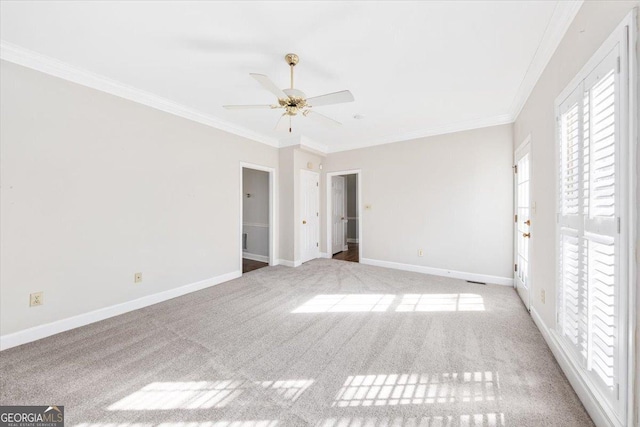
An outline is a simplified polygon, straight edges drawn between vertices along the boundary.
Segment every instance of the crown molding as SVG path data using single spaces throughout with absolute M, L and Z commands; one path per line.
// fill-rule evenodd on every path
M 301 144 L 302 136 L 298 133 L 290 135 L 288 135 L 280 138 L 279 143 L 280 148 L 283 148 L 292 146 L 296 146 Z
M 329 152 L 329 148 L 325 145 L 317 142 L 302 134 L 295 134 L 295 135 L 284 137 L 280 139 L 280 148 L 284 148 L 293 146 L 301 148 L 319 155 L 324 156 Z
M 222 120 L 192 108 L 174 102 L 170 100 L 130 86 L 103 76 L 10 43 L 0 40 L 0 59 L 42 72 L 59 78 L 113 95 L 138 103 L 202 124 L 278 148 L 280 145 L 277 139 L 266 137 L 258 133 Z
M 509 113 L 497 116 L 454 123 L 431 127 L 418 131 L 409 132 L 393 136 L 389 136 L 365 143 L 329 149 L 329 153 L 333 153 L 393 143 L 453 133 L 513 123 L 513 118 Z
M 568 0 L 566 1 L 557 1 L 556 6 L 544 34 L 514 98 L 510 110 L 515 122 L 521 111 L 537 83 L 578 12 L 584 1 L 582 0 Z
M 497 116 L 453 123 L 388 136 L 371 141 L 343 146 L 331 147 L 302 135 L 277 139 L 222 120 L 218 118 L 145 91 L 127 85 L 58 60 L 7 42 L 0 40 L 0 58 L 7 61 L 135 102 L 202 124 L 278 148 L 299 145 L 310 149 L 321 154 L 333 153 L 469 130 L 512 123 L 518 116 L 543 72 L 580 8 L 584 0 L 558 1 L 538 48 L 518 89 L 508 113 Z
M 304 135 L 301 135 L 300 142 L 300 146 L 318 154 L 324 156 L 329 152 L 329 147 L 326 145 L 318 142 L 309 138 Z

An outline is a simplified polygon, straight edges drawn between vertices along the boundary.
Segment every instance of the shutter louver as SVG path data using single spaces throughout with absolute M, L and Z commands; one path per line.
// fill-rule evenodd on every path
M 608 75 L 591 89 L 591 100 L 592 110 L 590 124 L 591 128 L 593 167 L 591 181 L 593 188 L 590 203 L 590 215 L 594 217 L 604 217 L 613 218 L 615 214 L 615 120 L 615 75 L 612 69 Z
M 613 239 L 609 241 L 600 242 L 590 239 L 588 252 L 589 263 L 588 268 L 590 304 L 590 344 L 589 365 L 605 384 L 608 388 L 614 386 L 614 363 L 615 329 L 615 253 Z
M 587 360 L 588 324 L 586 291 L 584 290 L 586 281 L 583 270 L 584 260 L 584 242 L 580 218 L 583 210 L 582 198 L 584 175 L 582 157 L 583 150 L 581 117 L 583 109 L 581 91 L 576 89 L 565 104 L 560 119 L 560 179 L 559 198 L 560 214 L 560 256 L 559 269 L 560 295 L 561 331 L 565 338 L 571 343 L 576 357 L 583 363 Z
M 586 272 L 588 279 L 589 311 L 589 348 L 587 369 L 592 370 L 607 388 L 613 393 L 615 370 L 616 321 L 616 237 L 616 144 L 617 140 L 616 105 L 616 74 L 612 65 L 608 70 L 600 71 L 591 87 L 585 87 L 585 99 L 589 100 L 591 114 L 586 114 L 584 120 L 590 142 L 590 146 L 585 161 L 590 171 L 588 178 L 591 191 L 587 200 L 588 211 L 586 212 L 585 231 L 588 246 L 586 266 Z
M 570 230 L 564 230 L 561 242 L 561 264 L 560 268 L 561 280 L 563 284 L 562 291 L 562 309 L 564 317 L 562 328 L 563 333 L 574 345 L 579 346 L 579 334 L 578 330 L 580 321 L 579 272 L 579 256 L 578 239 L 577 235 L 571 236 Z
M 562 200 L 562 211 L 563 215 L 577 215 L 579 212 L 579 160 L 580 153 L 579 146 L 579 115 L 578 106 L 576 102 L 563 117 L 563 147 L 562 166 L 562 190 L 561 194 Z

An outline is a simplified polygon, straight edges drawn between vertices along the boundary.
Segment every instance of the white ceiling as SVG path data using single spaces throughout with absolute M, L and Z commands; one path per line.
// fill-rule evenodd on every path
M 580 6 L 580 2 L 555 1 L 385 2 L 88 2 L 2 2 L 0 6 L 0 32 L 4 58 L 11 60 L 8 49 L 40 57 L 41 62 L 53 59 L 63 62 L 68 74 L 70 69 L 131 88 L 158 102 L 171 101 L 174 110 L 184 110 L 241 134 L 254 135 L 267 142 L 287 136 L 273 130 L 280 113 L 276 110 L 226 111 L 222 104 L 271 103 L 276 99 L 248 76 L 250 72 L 268 74 L 280 87 L 288 87 L 288 68 L 282 56 L 290 51 L 301 55 L 296 71 L 296 87 L 313 96 L 349 88 L 357 101 L 347 104 L 319 107 L 317 111 L 343 122 L 342 128 L 326 129 L 303 117 L 294 120 L 294 131 L 327 152 L 512 121 Z M 360 121 L 352 117 L 357 114 L 366 116 Z

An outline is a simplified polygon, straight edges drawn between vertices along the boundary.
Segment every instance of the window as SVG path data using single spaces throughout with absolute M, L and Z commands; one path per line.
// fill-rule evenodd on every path
M 621 232 L 626 222 L 627 189 L 628 129 L 627 79 L 624 65 L 627 60 L 626 31 L 617 31 L 596 54 L 556 103 L 558 142 L 558 219 L 557 229 L 558 261 L 557 332 L 568 356 L 584 378 L 587 385 L 619 420 L 624 420 L 625 412 L 626 369 L 627 257 L 627 244 Z

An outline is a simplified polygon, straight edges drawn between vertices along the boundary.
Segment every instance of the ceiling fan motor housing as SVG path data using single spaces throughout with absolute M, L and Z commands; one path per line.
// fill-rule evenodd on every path
M 294 116 L 302 109 L 307 106 L 306 97 L 305 93 L 297 89 L 283 89 L 283 92 L 289 97 L 286 99 L 279 99 L 280 106 L 284 107 L 287 115 Z

